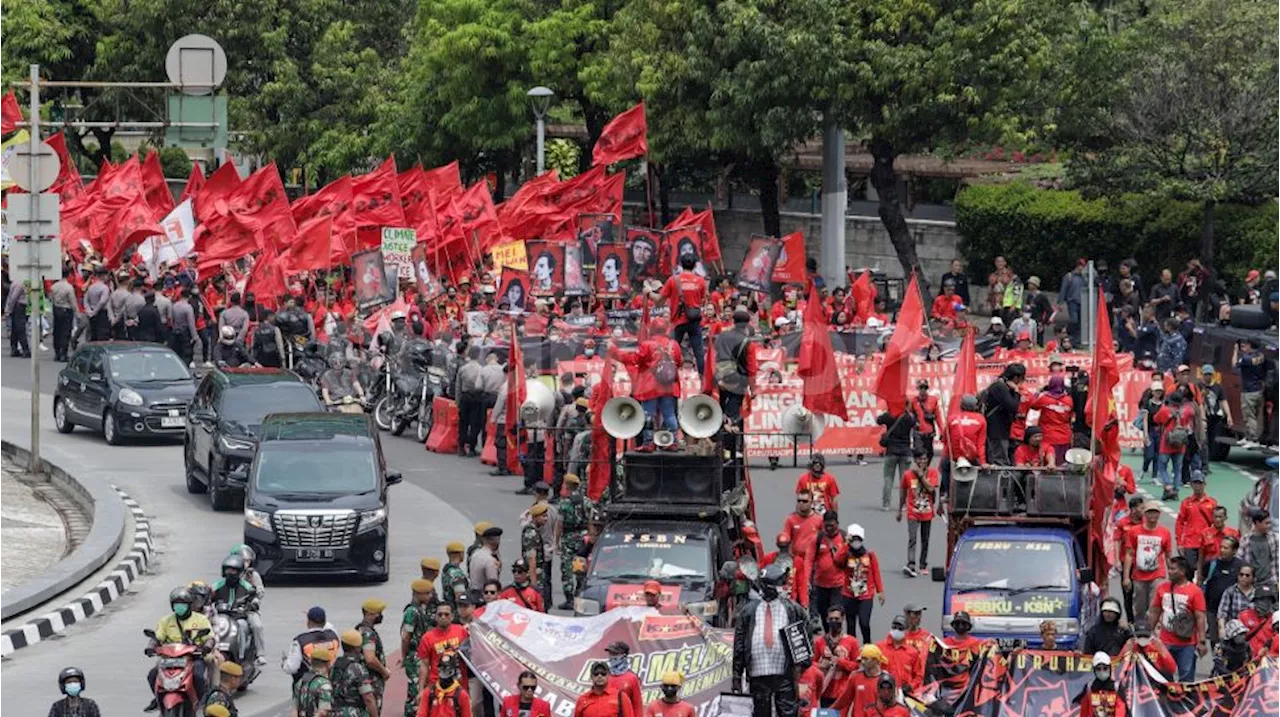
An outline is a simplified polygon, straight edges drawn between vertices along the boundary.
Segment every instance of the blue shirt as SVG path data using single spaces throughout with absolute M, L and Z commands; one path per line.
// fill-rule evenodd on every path
M 1263 382 L 1268 371 L 1275 369 L 1272 361 L 1264 356 L 1260 362 L 1256 364 L 1252 360 L 1260 355 L 1256 352 L 1243 355 L 1237 361 L 1236 368 L 1241 377 L 1241 392 L 1250 393 L 1263 391 Z

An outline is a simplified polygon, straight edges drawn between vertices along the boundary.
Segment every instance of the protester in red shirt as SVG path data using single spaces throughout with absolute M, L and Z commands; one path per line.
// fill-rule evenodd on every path
M 1203 582 L 1205 575 L 1205 568 L 1210 562 L 1219 557 L 1223 538 L 1232 537 L 1239 541 L 1240 533 L 1238 529 L 1226 525 L 1229 514 L 1225 506 L 1216 506 L 1213 510 L 1211 522 L 1211 526 L 1204 531 L 1198 556 L 1197 572 L 1198 580 Z
M 643 711 L 643 700 L 640 681 L 635 673 L 631 669 L 629 657 L 630 647 L 626 642 L 617 641 L 608 645 L 605 649 L 608 659 L 608 664 L 610 675 L 608 682 L 609 688 L 620 693 L 630 702 L 633 714 L 640 715 Z
M 984 640 L 974 637 L 971 633 L 973 625 L 971 615 L 966 611 L 962 610 L 956 612 L 951 621 L 951 627 L 955 633 L 954 637 L 946 640 L 944 644 L 947 649 L 968 651 L 974 657 L 979 656 L 985 648 L 994 644 L 991 640 Z
M 1043 436 L 1042 429 L 1038 426 L 1026 427 L 1023 443 L 1017 446 L 1014 453 L 1014 465 L 1018 467 L 1052 467 L 1056 465 L 1054 450 L 1043 443 Z
M 1093 656 L 1092 665 L 1095 678 L 1085 690 L 1074 701 L 1080 705 L 1079 717 L 1126 717 L 1127 712 L 1125 699 L 1119 692 L 1113 679 L 1110 655 L 1100 651 Z
M 663 675 L 661 689 L 663 696 L 651 702 L 644 711 L 644 717 L 696 717 L 696 711 L 691 704 L 681 699 L 679 695 L 683 680 L 683 676 L 680 672 L 670 671 Z
M 942 427 L 937 396 L 929 395 L 929 382 L 921 379 L 917 384 L 917 394 L 910 399 L 909 406 L 916 420 L 916 425 L 915 429 L 919 437 L 919 446 L 925 449 L 932 460 L 935 431 Z
M 814 584 L 810 590 L 814 615 L 824 615 L 831 606 L 840 606 L 842 602 L 841 591 L 846 583 L 847 544 L 839 525 L 838 514 L 833 510 L 828 510 L 822 517 L 822 529 L 815 539 L 813 580 Z
M 499 595 L 499 599 L 508 599 L 529 609 L 541 612 L 546 612 L 541 594 L 536 586 L 529 581 L 529 567 L 526 561 L 522 558 L 516 560 L 512 565 L 513 584 L 509 586 Z
M 841 694 L 842 685 L 857 668 L 857 656 L 859 652 L 859 643 L 855 636 L 846 634 L 844 629 L 845 617 L 845 610 L 840 605 L 833 605 L 826 610 L 826 634 L 815 639 L 814 644 L 815 663 L 821 665 L 826 686 L 821 695 L 821 707 L 830 707 Z
M 471 717 L 472 709 L 465 676 L 461 673 L 460 659 L 456 653 L 448 653 L 442 657 L 438 665 L 439 670 L 438 679 L 425 687 L 419 697 L 417 717 Z
M 954 285 L 948 284 L 944 284 L 943 289 L 943 293 L 934 298 L 930 313 L 931 318 L 945 323 L 953 320 L 956 316 L 955 305 L 962 300 L 955 294 Z
M 1192 566 L 1193 573 L 1201 563 L 1200 553 L 1205 536 L 1213 520 L 1213 512 L 1217 507 L 1216 499 L 1205 494 L 1205 475 L 1198 469 L 1192 471 L 1191 480 L 1192 494 L 1182 501 L 1175 523 L 1175 539 L 1179 550 Z M 1190 579 L 1197 581 L 1193 574 Z
M 1040 393 L 1032 402 L 1030 408 L 1040 411 L 1039 423 L 1044 435 L 1044 443 L 1054 450 L 1057 465 L 1065 464 L 1065 453 L 1071 446 L 1072 437 L 1073 401 L 1066 388 L 1065 379 L 1060 376 L 1051 376 L 1044 392 Z
M 917 577 L 916 554 L 917 536 L 920 540 L 919 573 L 925 573 L 928 568 L 928 557 L 931 523 L 935 516 L 939 474 L 937 469 L 930 467 L 930 455 L 921 447 L 917 447 L 913 453 L 914 466 L 903 473 L 900 489 L 900 502 L 896 517 L 896 522 L 901 522 L 905 511 L 908 522 L 908 538 L 907 561 L 903 571 L 909 577 Z
M 847 581 L 841 592 L 845 602 L 846 630 L 852 636 L 855 632 L 855 625 L 860 628 L 864 645 L 871 643 L 870 621 L 873 605 L 872 600 L 877 597 L 882 606 L 885 602 L 884 590 L 876 554 L 864 546 L 865 534 L 863 527 L 855 523 L 847 527 L 846 534 L 848 553 L 846 564 Z
M 923 660 L 918 650 L 906 640 L 907 624 L 905 616 L 899 615 L 893 619 L 888 636 L 877 645 L 888 661 L 888 672 L 892 674 L 904 688 L 919 689 L 923 679 Z
M 1168 581 L 1160 583 L 1155 589 L 1150 609 L 1150 621 L 1160 625 L 1160 639 L 1168 648 L 1178 666 L 1178 680 L 1182 682 L 1194 682 L 1197 653 L 1202 656 L 1208 653 L 1206 613 L 1206 603 L 1202 590 L 1190 581 L 1191 568 L 1188 560 L 1180 555 L 1168 559 Z
M 903 609 L 906 625 L 905 641 L 918 651 L 920 658 L 919 673 L 923 677 L 928 656 L 936 639 L 928 630 L 922 627 L 922 617 L 926 607 L 918 603 L 908 603 Z
M 986 455 L 987 423 L 985 418 L 978 410 L 978 399 L 970 393 L 961 398 L 960 411 L 948 420 L 946 446 L 947 456 L 952 460 L 966 459 L 971 465 L 983 465 L 987 464 Z
M 1246 628 L 1252 656 L 1256 659 L 1267 654 L 1275 656 L 1278 648 L 1275 612 L 1277 597 L 1276 586 L 1269 584 L 1256 586 L 1253 597 L 1253 605 L 1240 612 L 1236 617 Z
M 865 644 L 859 652 L 859 668 L 850 674 L 841 687 L 839 696 L 830 708 L 840 711 L 841 717 L 865 717 L 873 712 L 868 712 L 875 704 L 877 697 L 876 685 L 882 675 L 887 674 L 884 670 L 888 664 L 888 660 L 877 645 Z
M 575 705 L 573 717 L 637 717 L 631 700 L 618 691 L 608 686 L 610 669 L 606 662 L 595 662 L 590 670 L 591 689 L 579 697 Z
M 608 355 L 626 365 L 634 379 L 631 396 L 642 404 L 646 415 L 647 425 L 641 436 L 639 450 L 652 450 L 652 431 L 648 426 L 658 427 L 670 431 L 678 431 L 677 402 L 681 392 L 679 373 L 683 358 L 679 345 L 664 333 L 667 325 L 665 319 L 659 317 L 651 320 L 649 338 L 640 342 L 638 349 L 622 351 L 611 344 Z
M 809 471 L 798 478 L 795 489 L 796 494 L 809 493 L 813 498 L 812 504 L 815 512 L 823 513 L 828 510 L 837 511 L 838 507 L 839 485 L 831 475 L 825 473 L 825 457 L 821 454 L 816 453 L 810 458 Z
M 500 711 L 500 717 L 552 717 L 549 702 L 535 696 L 538 685 L 538 679 L 534 672 L 526 670 L 519 675 L 518 682 L 518 693 L 507 696 L 503 699 Z
M 876 702 L 868 708 L 864 714 L 868 717 L 910 717 L 911 713 L 905 705 L 899 700 L 898 691 L 898 682 L 890 672 L 880 675 L 876 684 Z
M 1149 500 L 1143 507 L 1143 523 L 1129 530 L 1126 536 L 1122 575 L 1122 586 L 1132 586 L 1134 610 L 1139 616 L 1150 606 L 1155 584 L 1166 577 L 1166 564 L 1172 558 L 1174 542 L 1168 529 L 1159 525 L 1160 503 Z
M 1193 405 L 1185 400 L 1185 393 L 1181 388 L 1171 392 L 1165 406 L 1164 404 L 1149 421 L 1161 427 L 1161 436 L 1156 465 L 1157 473 L 1164 487 L 1163 500 L 1171 500 L 1177 497 L 1188 439 L 1191 434 L 1195 418 L 1195 410 Z M 1173 439 L 1175 428 L 1183 439 L 1181 443 Z
M 804 606 L 808 607 L 809 589 L 808 581 L 811 570 L 810 560 L 814 553 L 818 533 L 822 526 L 822 517 L 813 511 L 811 494 L 797 494 L 796 501 L 797 510 L 785 518 L 782 532 L 788 536 L 793 560 L 793 568 L 792 572 L 797 601 Z
M 687 336 L 700 376 L 704 373 L 705 354 L 701 329 L 702 310 L 708 295 L 706 281 L 695 273 L 696 259 L 691 255 L 685 254 L 680 259 L 682 271 L 668 279 L 661 292 L 671 312 L 671 322 L 674 327 L 672 337 L 678 345 Z
M 1143 615 L 1135 620 L 1134 629 L 1134 638 L 1128 642 L 1121 652 L 1121 657 L 1135 652 L 1142 655 L 1168 680 L 1173 680 L 1177 671 L 1177 663 L 1162 642 L 1157 638 L 1153 637 L 1147 618 Z
M 436 626 L 427 631 L 420 640 L 416 650 L 419 667 L 419 685 L 432 685 L 436 683 L 441 659 L 446 655 L 456 653 L 469 636 L 466 628 L 453 622 L 453 607 L 447 602 L 442 602 L 435 609 Z
M 821 702 L 820 695 L 823 689 L 825 674 L 819 666 L 818 662 L 814 660 L 801 674 L 796 683 L 797 697 L 800 701 L 800 714 L 808 714 L 810 710 L 819 709 Z

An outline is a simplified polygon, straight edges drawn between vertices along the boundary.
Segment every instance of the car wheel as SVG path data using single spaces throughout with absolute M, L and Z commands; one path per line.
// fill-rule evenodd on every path
M 188 492 L 194 494 L 204 493 L 207 487 L 196 478 L 194 461 L 191 454 L 189 445 L 184 445 L 184 470 L 186 486 Z
M 55 397 L 53 409 L 55 426 L 58 432 L 65 434 L 70 433 L 74 430 L 74 424 L 69 420 L 67 404 L 65 399 Z
M 226 490 L 220 490 L 218 486 L 220 479 L 221 468 L 217 464 L 212 456 L 210 456 L 208 467 L 208 490 L 212 509 L 219 512 L 229 510 L 233 507 L 233 500 Z
M 108 445 L 117 446 L 121 444 L 123 440 L 119 434 L 119 430 L 116 418 L 114 412 L 109 409 L 103 414 L 103 425 L 102 430 L 105 441 Z

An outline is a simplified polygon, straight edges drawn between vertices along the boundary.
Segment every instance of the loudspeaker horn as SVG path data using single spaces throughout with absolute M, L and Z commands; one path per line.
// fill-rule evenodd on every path
M 604 407 L 602 419 L 604 428 L 609 435 L 615 438 L 628 439 L 635 437 L 644 429 L 645 417 L 641 404 L 633 398 L 627 397 L 616 397 L 609 400 Z
M 807 436 L 808 443 L 812 444 L 817 442 L 825 430 L 825 422 L 820 414 L 816 414 L 799 404 L 795 404 L 785 410 L 781 418 L 781 433 L 794 436 L 798 435 Z
M 654 444 L 659 448 L 667 448 L 675 444 L 676 440 L 676 436 L 674 432 L 667 430 L 656 430 L 653 435 Z
M 723 426 L 724 419 L 722 410 L 716 400 L 704 394 L 699 394 L 685 399 L 681 404 L 678 417 L 680 425 L 687 438 L 707 438 L 716 434 Z
M 555 398 L 550 388 L 540 381 L 528 381 L 526 389 L 526 400 L 521 406 L 520 418 L 527 424 L 533 424 L 537 423 L 545 426 L 550 424 L 555 405 Z
M 954 462 L 951 475 L 953 480 L 959 483 L 966 483 L 974 481 L 977 477 L 978 472 L 978 468 L 970 464 L 968 460 L 963 457 Z

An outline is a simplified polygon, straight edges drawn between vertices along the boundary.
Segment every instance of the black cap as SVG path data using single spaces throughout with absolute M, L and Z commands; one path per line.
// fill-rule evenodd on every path
M 470 606 L 476 604 L 473 600 L 472 596 L 468 593 L 463 593 L 456 597 L 455 601 L 457 606 Z
M 616 641 L 606 646 L 605 651 L 611 655 L 629 655 L 630 651 L 630 647 L 625 641 Z
M 537 481 L 532 487 L 533 492 L 550 493 L 550 486 L 543 481 Z
M 511 567 L 513 572 L 520 571 L 529 572 L 529 566 L 526 560 L 521 558 L 513 562 Z
M 881 673 L 877 681 L 877 687 L 883 687 L 896 688 L 896 681 L 892 674 L 886 671 Z
M 1277 598 L 1277 591 L 1275 586 L 1268 583 L 1255 586 L 1254 597 L 1254 601 L 1256 601 L 1260 598 L 1270 598 L 1274 600 Z
M 733 320 L 735 324 L 744 324 L 750 322 L 750 313 L 743 309 L 736 309 L 733 313 Z
M 321 624 L 326 622 L 326 612 L 322 607 L 314 606 L 307 611 L 307 618 L 309 622 Z
M 482 537 L 487 538 L 494 537 L 498 537 L 502 536 L 503 532 L 502 528 L 494 526 L 487 529 L 482 533 Z
M 901 615 L 896 615 L 893 619 L 891 623 L 891 629 L 901 629 L 905 630 L 907 625 L 905 617 Z
M 963 610 L 955 613 L 951 622 L 954 626 L 957 623 L 963 623 L 972 626 L 973 622 L 971 617 L 968 612 Z
M 1146 618 L 1138 618 L 1134 624 L 1134 633 L 1135 637 L 1150 637 L 1152 633 L 1151 629 Z
M 905 613 L 921 613 L 927 609 L 924 605 L 917 603 L 908 603 L 903 609 Z

